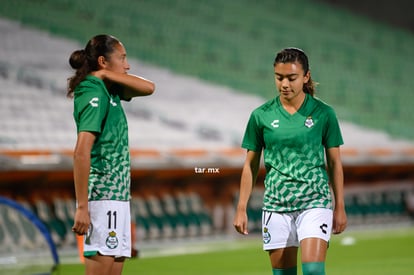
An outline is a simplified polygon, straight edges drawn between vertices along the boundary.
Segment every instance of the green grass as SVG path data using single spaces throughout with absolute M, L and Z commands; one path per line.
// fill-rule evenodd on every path
M 183 246 L 182 248 L 194 253 L 171 256 L 158 256 L 154 253 L 149 257 L 145 257 L 146 251 L 142 251 L 143 257 L 139 259 L 127 260 L 124 269 L 124 275 L 141 274 L 150 275 L 155 274 L 159 275 L 166 274 L 170 275 L 201 274 L 225 275 L 248 274 L 260 275 L 271 274 L 270 264 L 266 253 L 261 250 L 260 236 L 254 236 L 246 239 L 239 239 L 231 241 L 215 242 L 202 242 Z M 414 268 L 412 247 L 414 247 L 414 228 L 406 229 L 378 230 L 359 232 L 351 231 L 339 236 L 334 236 L 331 241 L 326 266 L 327 275 L 367 275 L 410 274 Z M 62 264 L 55 275 L 83 274 L 83 267 L 79 264 Z M 347 237 L 352 237 L 356 242 L 352 245 L 341 245 L 342 240 Z M 172 249 L 171 245 L 175 245 L 175 248 L 181 248 L 176 244 L 165 245 L 164 252 Z M 207 252 L 193 252 L 204 247 Z M 301 274 L 300 263 L 297 274 Z
M 327 260 L 327 269 L 330 274 L 346 275 L 349 274 L 355 275 L 360 274 L 368 275 L 373 274 L 410 274 L 414 269 L 414 265 L 412 248 L 414 244 L 414 229 L 396 230 L 367 232 L 356 234 L 348 233 L 343 236 L 355 236 L 356 240 L 355 245 L 349 246 L 340 245 L 338 241 L 334 242 Z

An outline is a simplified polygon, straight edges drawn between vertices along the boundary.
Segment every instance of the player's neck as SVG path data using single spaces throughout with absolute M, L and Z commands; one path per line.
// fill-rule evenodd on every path
M 292 98 L 282 98 L 281 96 L 280 100 L 283 107 L 288 113 L 293 114 L 297 112 L 301 107 L 305 99 L 306 95 L 305 93 L 301 93 L 296 96 Z

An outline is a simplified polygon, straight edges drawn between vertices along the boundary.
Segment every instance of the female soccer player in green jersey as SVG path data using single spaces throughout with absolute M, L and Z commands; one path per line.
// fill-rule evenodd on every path
M 343 172 L 339 148 L 343 141 L 335 112 L 331 107 L 313 96 L 315 84 L 311 78 L 307 56 L 302 50 L 295 48 L 287 48 L 277 54 L 274 63 L 275 82 L 279 95 L 253 111 L 248 122 L 241 147 L 247 149 L 247 156 L 242 170 L 239 199 L 234 220 L 235 229 L 242 234 L 248 234 L 246 208 L 252 189 L 255 184 L 260 164 L 261 152 L 263 151 L 266 171 L 264 201 L 262 220 L 263 248 L 268 251 L 274 275 L 289 275 L 297 273 L 297 254 L 300 246 L 303 274 L 325 274 L 325 259 L 331 232 L 338 234 L 345 230 L 347 221 L 343 196 Z M 330 184 L 334 195 L 334 204 L 331 197 Z
M 79 235 L 84 235 L 84 250 L 86 274 L 121 274 L 125 257 L 130 257 L 131 249 L 131 221 L 129 201 L 130 197 L 130 164 L 127 121 L 120 100 L 129 100 L 134 97 L 151 95 L 155 88 L 154 84 L 150 81 L 138 76 L 127 74 L 130 68 L 124 46 L 118 39 L 109 35 L 97 35 L 88 42 L 85 49 L 74 51 L 69 60 L 70 64 L 76 71 L 75 75 L 68 80 L 68 96 L 74 97 L 74 118 L 77 128 L 77 140 L 74 152 L 74 181 L 77 206 L 72 230 Z

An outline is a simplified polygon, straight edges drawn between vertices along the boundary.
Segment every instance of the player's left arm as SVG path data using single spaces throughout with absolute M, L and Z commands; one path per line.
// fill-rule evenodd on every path
M 346 227 L 347 223 L 347 219 L 345 210 L 344 195 L 344 179 L 342 163 L 340 155 L 340 147 L 332 147 L 326 149 L 327 165 L 327 170 L 329 177 L 330 183 L 332 187 L 335 202 L 334 206 L 333 229 L 333 234 L 338 234 L 344 231 Z

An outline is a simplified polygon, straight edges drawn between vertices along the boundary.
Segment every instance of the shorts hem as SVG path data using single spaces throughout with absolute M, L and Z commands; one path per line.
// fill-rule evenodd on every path
M 330 241 L 330 236 L 325 237 L 327 238 L 321 237 L 321 235 L 307 235 L 309 236 L 305 236 L 299 240 L 299 243 L 303 240 L 305 239 L 314 238 L 320 239 L 325 241 L 328 242 Z
M 90 257 L 98 255 L 107 256 L 111 256 L 117 258 L 123 258 L 123 257 L 127 258 L 131 258 L 131 254 L 130 253 L 126 254 L 102 253 L 101 251 L 95 250 L 97 251 L 86 251 L 83 253 L 84 257 Z
M 86 257 L 90 257 L 98 255 L 98 251 L 84 251 L 83 255 Z

